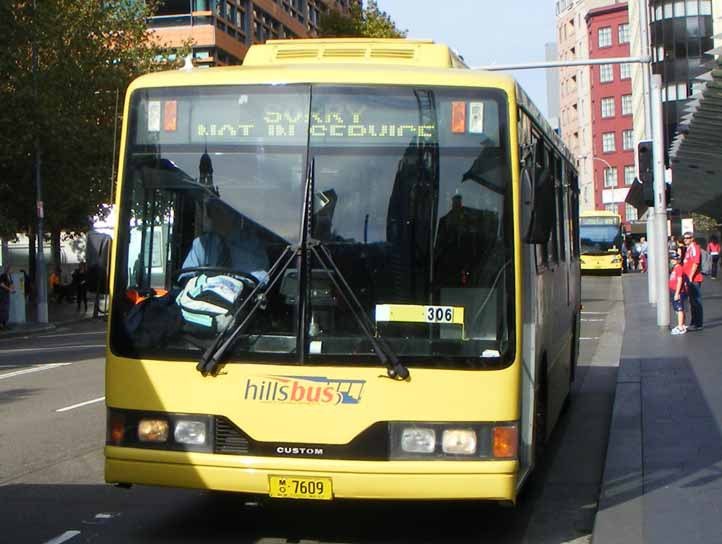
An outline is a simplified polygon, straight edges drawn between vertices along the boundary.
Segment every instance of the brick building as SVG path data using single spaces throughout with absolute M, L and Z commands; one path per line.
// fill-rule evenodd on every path
M 591 67 L 590 86 L 592 141 L 592 153 L 579 159 L 592 162 L 594 186 L 594 207 L 619 213 L 624 223 L 638 218 L 636 209 L 624 202 L 630 186 L 636 177 L 631 64 L 603 64 Z M 591 10 L 586 15 L 588 33 L 590 58 L 595 59 L 630 57 L 630 29 L 627 3 L 620 3 Z

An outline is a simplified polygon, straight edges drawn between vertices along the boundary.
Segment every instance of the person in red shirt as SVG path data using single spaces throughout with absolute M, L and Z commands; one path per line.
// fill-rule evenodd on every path
M 707 250 L 711 258 L 711 279 L 717 279 L 717 274 L 718 266 L 720 255 L 720 244 L 716 237 L 711 237 L 707 245 Z
M 703 330 L 703 310 L 701 298 L 701 286 L 703 279 L 701 271 L 701 250 L 699 246 L 696 242 L 691 231 L 684 233 L 684 242 L 686 246 L 686 250 L 683 265 L 684 272 L 688 280 L 687 289 L 690 302 L 690 311 L 691 315 L 690 320 L 689 331 Z
M 681 335 L 686 334 L 687 330 L 685 325 L 684 306 L 687 296 L 685 283 L 685 276 L 679 255 L 674 251 L 669 253 L 671 271 L 669 281 L 670 296 L 673 308 L 677 314 L 677 326 L 671 330 L 671 335 Z

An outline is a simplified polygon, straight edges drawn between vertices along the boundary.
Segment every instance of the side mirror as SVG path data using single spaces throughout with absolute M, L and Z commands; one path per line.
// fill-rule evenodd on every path
M 530 237 L 533 217 L 534 199 L 534 191 L 533 182 L 530 173 L 529 168 L 523 168 L 521 178 L 521 192 L 520 229 L 523 239 L 527 241 Z

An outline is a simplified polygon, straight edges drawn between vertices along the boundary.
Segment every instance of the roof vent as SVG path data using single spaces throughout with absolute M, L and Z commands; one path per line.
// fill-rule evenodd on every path
M 318 58 L 319 51 L 317 48 L 309 49 L 287 48 L 289 49 L 282 48 L 278 48 L 276 52 L 276 60 L 310 59 Z
M 370 50 L 370 57 L 373 58 L 402 59 L 411 60 L 415 58 L 415 50 L 408 48 L 375 48 Z
M 365 58 L 366 49 L 355 48 L 325 48 L 323 51 L 323 58 Z

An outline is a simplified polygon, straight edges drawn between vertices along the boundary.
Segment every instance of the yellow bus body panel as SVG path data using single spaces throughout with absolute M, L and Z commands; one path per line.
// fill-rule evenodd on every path
M 621 258 L 619 253 L 611 253 L 608 255 L 581 255 L 581 268 L 582 272 L 601 271 L 611 271 L 618 272 L 622 270 L 622 265 Z
M 106 394 L 108 407 L 171 413 L 224 415 L 254 440 L 294 444 L 345 444 L 377 421 L 426 421 L 430 422 L 519 421 L 519 403 L 515 393 L 519 387 L 519 371 L 516 365 L 497 371 L 475 371 L 411 369 L 411 381 L 399 382 L 388 379 L 384 368 L 287 366 L 250 364 L 226 364 L 215 377 L 202 377 L 193 363 L 127 360 L 109 355 L 107 371 L 114 379 L 108 380 Z M 206 488 L 251 493 L 268 494 L 268 475 L 331 477 L 335 497 L 413 499 L 475 498 L 515 500 L 517 461 L 371 461 L 262 457 L 162 451 L 106 446 L 106 480 L 110 482 L 129 482 L 152 485 Z M 320 376 L 331 379 L 366 381 L 357 404 L 301 404 L 245 399 L 247 383 L 268 383 L 269 376 Z
M 411 378 L 408 382 L 391 381 L 382 366 L 364 367 L 343 365 L 313 366 L 230 363 L 223 366 L 216 377 L 202 377 L 195 368 L 195 362 L 136 360 L 119 358 L 108 352 L 106 372 L 106 404 L 112 408 L 226 416 L 256 441 L 344 444 L 377 421 L 482 422 L 520 421 L 520 392 L 522 295 L 520 266 L 515 268 L 516 315 L 515 362 L 504 370 L 454 370 L 410 368 Z M 289 475 L 331 477 L 335 497 L 379 499 L 484 499 L 512 501 L 516 498 L 519 461 L 371 461 L 261 457 L 163 451 L 106 446 L 106 481 L 222 490 L 266 494 L 269 490 L 268 475 Z M 140 77 L 131 84 L 125 99 L 125 111 L 129 111 L 130 97 L 134 90 L 173 86 L 300 84 L 416 85 L 500 89 L 508 95 L 510 165 L 518 165 L 516 85 L 512 78 L 498 73 L 407 65 L 306 63 L 295 65 L 249 66 L 155 73 Z M 249 379 L 261 382 L 269 376 L 320 376 L 332 379 L 365 381 L 360 403 L 323 406 L 250 401 L 243 397 Z M 518 168 L 512 167 L 514 210 L 515 263 L 521 262 Z M 125 118 L 120 149 L 126 149 L 127 122 Z M 124 165 L 121 159 L 118 176 L 122 181 Z M 112 270 L 116 267 L 114 246 Z

